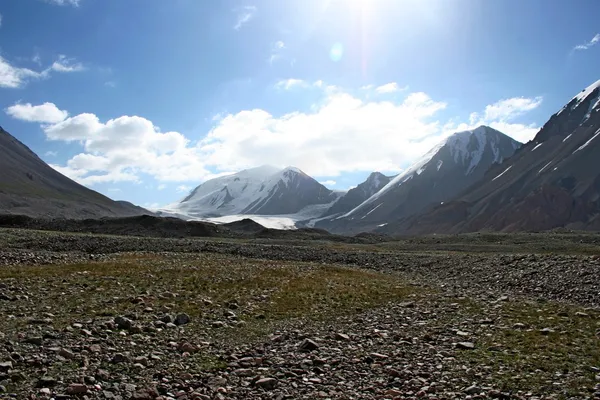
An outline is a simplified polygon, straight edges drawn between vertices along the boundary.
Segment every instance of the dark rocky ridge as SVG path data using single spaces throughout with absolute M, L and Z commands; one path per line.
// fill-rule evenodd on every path
M 346 213 L 358 206 L 385 186 L 392 179 L 378 172 L 373 172 L 368 177 L 365 182 L 363 182 L 356 187 L 351 189 L 332 205 L 322 216 L 323 217 Z
M 149 211 L 126 202 L 118 202 L 85 187 L 64 176 L 49 166 L 27 147 L 0 127 L 0 194 L 0 213 L 20 214 L 39 217 L 86 218 L 131 216 L 136 215 L 151 214 Z

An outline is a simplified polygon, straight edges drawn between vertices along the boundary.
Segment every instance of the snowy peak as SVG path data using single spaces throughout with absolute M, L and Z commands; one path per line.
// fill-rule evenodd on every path
M 184 199 L 178 204 L 172 207 L 172 212 L 198 218 L 219 217 L 228 215 L 247 214 L 279 215 L 296 213 L 306 206 L 326 204 L 334 201 L 338 196 L 296 167 L 288 167 L 282 170 L 271 166 L 261 166 L 207 181 L 197 187 Z
M 441 141 L 424 156 L 400 174 L 395 177 L 376 193 L 350 211 L 337 218 L 348 221 L 361 221 L 366 228 L 369 223 L 384 222 L 416 213 L 428 205 L 439 203 L 449 199 L 482 177 L 490 166 L 512 156 L 516 149 L 520 147 L 520 143 L 498 131 L 486 126 L 481 126 L 471 130 L 458 132 Z
M 594 116 L 600 111 L 600 79 L 577 94 L 560 110 L 549 119 L 536 136 L 534 141 L 538 143 L 544 142 L 555 136 L 565 139 L 569 134 L 582 127 L 589 127 L 593 125 Z
M 488 126 L 480 126 L 475 129 L 456 133 L 449 137 L 443 147 L 447 148 L 453 158 L 454 162 L 459 163 L 466 167 L 465 173 L 470 174 L 477 166 L 481 161 L 486 152 L 490 152 L 493 157 L 493 163 L 501 163 L 507 154 L 502 149 L 507 147 L 509 151 L 511 147 L 513 151 L 520 147 L 521 144 L 500 132 Z M 444 164 L 442 163 L 438 169 Z

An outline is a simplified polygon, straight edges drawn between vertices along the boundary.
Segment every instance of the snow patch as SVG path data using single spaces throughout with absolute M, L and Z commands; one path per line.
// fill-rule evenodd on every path
M 364 215 L 361 219 L 363 219 L 369 215 L 382 205 L 384 203 L 381 203 L 375 207 L 368 212 L 368 213 Z
M 510 166 L 505 170 L 494 178 L 491 180 L 494 181 L 502 176 L 509 170 L 512 168 L 512 165 Z
M 571 134 L 570 134 L 564 138 L 562 142 L 564 143 L 565 142 L 573 135 Z
M 376 226 L 381 227 L 383 227 L 389 224 L 387 223 L 383 223 Z
M 442 160 L 438 160 L 437 166 L 437 170 L 439 171 L 443 164 L 443 161 Z
M 531 150 L 532 152 L 539 148 L 539 147 L 543 145 L 543 143 L 540 143 L 537 145 Z
M 593 137 L 591 138 L 585 143 L 572 153 L 574 154 L 579 151 L 583 149 L 589 145 L 594 139 L 600 135 L 600 129 L 598 129 Z
M 552 162 L 551 160 L 550 162 L 549 162 L 539 170 L 538 174 L 540 173 L 549 166 Z
M 594 83 L 586 88 L 576 95 L 572 100 L 577 100 L 578 104 L 584 100 L 596 89 L 600 87 L 600 80 L 599 80 Z
M 296 222 L 298 221 L 293 218 L 282 216 L 247 215 L 228 215 L 220 217 L 200 219 L 198 220 L 220 224 L 224 224 L 245 219 L 250 219 L 259 224 L 267 228 L 274 229 L 291 230 L 296 229 Z

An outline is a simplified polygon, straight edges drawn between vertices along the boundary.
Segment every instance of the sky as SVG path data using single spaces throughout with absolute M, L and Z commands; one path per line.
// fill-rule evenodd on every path
M 600 3 L 596 0 L 500 0 L 97 0 L 0 0 L 0 125 L 33 150 L 51 166 L 75 180 L 110 197 L 154 208 L 175 202 L 206 179 L 265 164 L 297 167 L 332 189 L 345 190 L 363 181 L 372 170 L 396 175 L 450 134 L 486 123 L 521 142 L 531 140 L 542 125 L 578 92 L 600 78 Z

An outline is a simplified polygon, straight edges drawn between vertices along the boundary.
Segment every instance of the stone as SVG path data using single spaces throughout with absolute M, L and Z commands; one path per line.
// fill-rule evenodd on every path
M 339 341 L 350 341 L 350 337 L 346 334 L 342 333 L 335 333 L 334 338 Z
M 117 353 L 112 357 L 111 361 L 113 364 L 124 363 L 128 362 L 129 360 L 129 358 L 125 355 L 121 353 Z
M 159 395 L 159 393 L 153 388 L 147 388 L 145 389 L 141 389 L 135 392 L 132 397 L 133 400 L 152 400 L 156 399 Z
M 51 377 L 45 376 L 39 379 L 36 383 L 36 387 L 39 388 L 48 388 L 53 387 L 58 383 L 57 379 Z
M 319 345 L 317 343 L 310 339 L 304 339 L 298 346 L 300 350 L 305 351 L 313 351 L 318 349 Z
M 68 350 L 63 348 L 58 353 L 58 355 L 66 359 L 71 360 L 75 358 L 75 354 L 72 352 Z
M 82 384 L 72 384 L 70 385 L 69 385 L 66 391 L 67 394 L 72 395 L 76 395 L 87 394 L 88 392 L 88 388 L 86 385 Z
M 475 348 L 475 347 L 474 343 L 470 342 L 460 342 L 455 346 L 459 349 L 467 350 L 471 350 Z
M 179 325 L 183 325 L 188 324 L 191 320 L 188 314 L 184 313 L 181 313 L 176 316 L 174 323 L 179 326 Z
M 473 385 L 471 386 L 466 388 L 464 391 L 466 394 L 473 395 L 480 393 L 482 389 L 479 387 L 475 385 Z
M 121 316 L 117 316 L 119 317 L 115 317 L 114 322 L 115 324 L 119 329 L 128 330 L 133 326 L 133 322 L 128 318 L 123 317 Z
M 277 383 L 277 379 L 273 378 L 263 378 L 255 382 L 255 385 L 262 388 L 266 390 L 272 390 L 276 387 Z
M 184 342 L 180 347 L 180 351 L 189 353 L 193 353 L 198 350 L 197 349 L 196 346 L 195 346 L 188 342 Z
M 37 337 L 30 337 L 26 339 L 25 338 L 25 343 L 33 344 L 38 346 L 42 346 L 43 344 L 43 338 L 41 337 Z
M 0 372 L 5 373 L 7 372 L 13 368 L 13 365 L 11 361 L 8 361 L 4 362 L 0 362 Z

